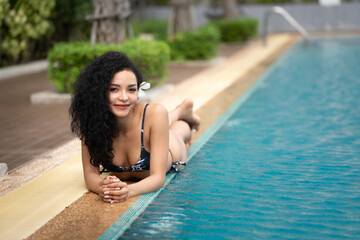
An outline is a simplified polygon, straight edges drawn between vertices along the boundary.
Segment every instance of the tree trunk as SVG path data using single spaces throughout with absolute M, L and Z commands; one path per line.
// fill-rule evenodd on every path
M 172 6 L 168 26 L 168 33 L 170 36 L 175 34 L 179 32 L 188 31 L 192 31 L 194 28 L 194 26 L 192 8 L 192 0 L 173 0 L 171 3 Z
M 126 36 L 131 34 L 129 19 L 131 12 L 130 4 L 129 0 L 93 0 L 94 11 L 94 15 L 85 18 L 93 23 L 91 35 L 91 43 L 94 44 L 97 42 L 100 43 L 110 44 L 115 43 L 122 43 L 126 38 Z
M 227 19 L 232 19 L 237 18 L 238 15 L 237 10 L 237 4 L 236 0 L 222 0 L 223 7 L 224 11 L 224 18 Z

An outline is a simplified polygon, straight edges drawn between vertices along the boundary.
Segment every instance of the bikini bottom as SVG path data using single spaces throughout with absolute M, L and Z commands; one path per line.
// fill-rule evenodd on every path
M 176 172 L 180 172 L 180 169 L 177 168 L 178 165 L 181 165 L 186 166 L 187 164 L 186 162 L 178 161 L 173 161 L 171 166 L 170 170 Z M 171 159 L 173 159 L 173 155 L 170 149 L 169 148 L 169 152 L 171 156 Z

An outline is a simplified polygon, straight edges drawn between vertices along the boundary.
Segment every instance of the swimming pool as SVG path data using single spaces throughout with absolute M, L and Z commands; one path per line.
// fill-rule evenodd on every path
M 311 39 L 306 45 L 300 42 L 280 58 L 262 78 L 235 103 L 193 147 L 190 152 L 191 158 L 189 165 L 168 184 L 145 210 L 122 235 L 123 239 L 147 238 L 154 239 L 290 239 L 325 239 L 360 238 L 360 67 L 360 38 L 356 37 L 326 39 L 322 38 Z

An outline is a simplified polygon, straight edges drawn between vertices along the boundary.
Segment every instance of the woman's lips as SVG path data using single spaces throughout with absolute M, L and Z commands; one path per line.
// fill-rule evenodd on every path
M 125 109 L 129 107 L 129 104 L 115 104 L 114 106 L 117 108 L 121 109 Z

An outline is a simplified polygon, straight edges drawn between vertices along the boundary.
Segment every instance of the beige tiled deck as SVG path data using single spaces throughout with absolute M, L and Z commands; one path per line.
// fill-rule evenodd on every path
M 121 215 L 136 199 L 131 199 L 125 203 L 112 205 L 102 202 L 94 193 L 83 194 L 87 192 L 83 179 L 80 155 L 77 151 L 74 156 L 68 159 L 58 166 L 5 196 L 0 199 L 0 239 L 22 239 L 34 234 L 29 238 L 38 239 L 59 238 L 60 235 L 63 239 L 75 238 L 92 239 L 98 238 L 114 220 L 109 218 L 109 211 L 114 219 Z M 235 84 L 241 84 L 244 92 L 251 82 L 245 83 L 239 82 L 247 73 L 293 40 L 291 35 L 282 34 L 269 37 L 268 45 L 265 49 L 259 41 L 255 41 L 225 61 L 178 84 L 174 90 L 156 101 L 162 103 L 169 109 L 174 108 L 185 96 L 194 99 L 196 112 L 205 120 L 207 113 L 206 104 L 214 100 L 221 104 L 217 97 L 222 92 Z M 221 108 L 221 105 L 211 105 L 210 108 Z M 93 213 L 93 220 L 89 218 L 89 212 Z M 99 223 L 100 219 L 102 226 L 97 225 L 91 221 Z M 79 144 L 75 140 L 72 144 Z M 203 124 L 202 131 L 206 129 Z

